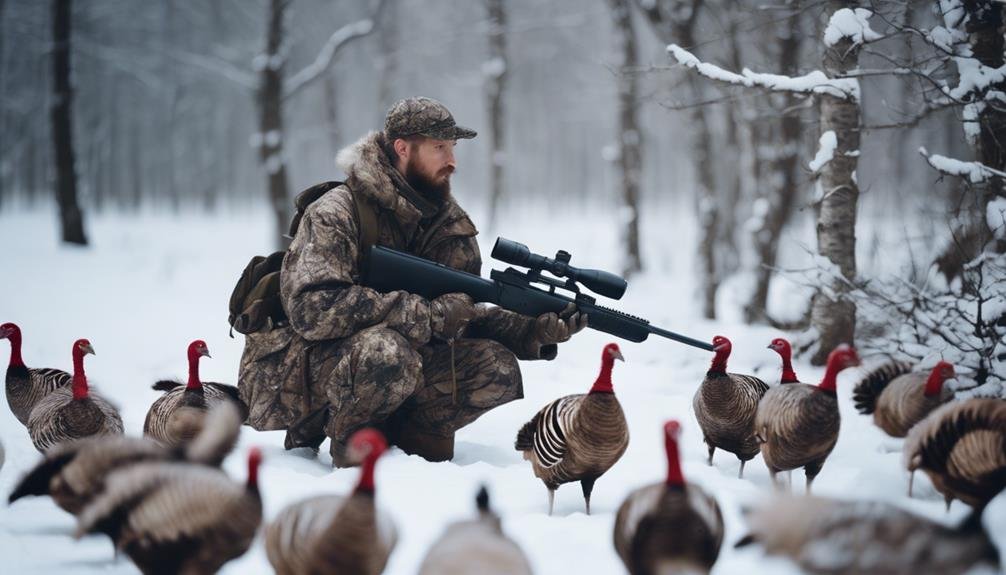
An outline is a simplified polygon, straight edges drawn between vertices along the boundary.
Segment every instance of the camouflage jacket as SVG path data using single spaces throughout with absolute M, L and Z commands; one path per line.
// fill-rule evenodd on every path
M 281 299 L 290 324 L 247 336 L 239 374 L 240 393 L 250 408 L 249 423 L 257 429 L 284 429 L 309 411 L 324 405 L 325 395 L 310 379 L 306 353 L 315 345 L 338 345 L 339 341 L 365 328 L 379 324 L 394 330 L 418 347 L 429 344 L 431 337 L 429 300 L 403 291 L 384 294 L 358 284 L 359 224 L 350 190 L 362 194 L 376 208 L 379 231 L 377 244 L 408 252 L 460 270 L 480 274 L 481 262 L 474 223 L 451 197 L 439 208 L 419 197 L 392 165 L 382 146 L 383 133 L 371 133 L 338 154 L 337 162 L 347 175 L 346 184 L 323 195 L 308 207 L 283 262 L 281 277 Z M 470 324 L 464 336 L 493 339 L 505 345 L 521 359 L 554 359 L 556 345 L 539 346 L 531 335 L 535 320 L 498 308 L 490 308 Z

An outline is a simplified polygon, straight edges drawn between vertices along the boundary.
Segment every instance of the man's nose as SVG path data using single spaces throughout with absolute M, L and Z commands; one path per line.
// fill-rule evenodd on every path
M 455 158 L 453 150 L 454 149 L 448 148 L 447 153 L 447 159 L 446 164 L 453 169 L 455 169 Z

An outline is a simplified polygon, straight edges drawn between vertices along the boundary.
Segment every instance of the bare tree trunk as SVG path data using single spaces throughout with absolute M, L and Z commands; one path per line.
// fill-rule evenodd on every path
M 394 102 L 394 83 L 398 74 L 398 59 L 397 55 L 399 38 L 398 34 L 399 0 L 389 1 L 387 7 L 381 18 L 380 51 L 377 67 L 380 72 L 378 82 L 378 101 L 380 105 L 380 116 L 379 121 L 383 122 L 386 112 Z
M 859 189 L 855 180 L 860 144 L 860 123 L 861 113 L 859 101 L 850 97 L 842 98 L 823 93 L 820 97 L 821 134 L 832 130 L 838 139 L 833 158 L 820 169 L 818 184 L 820 191 L 817 207 L 817 228 L 818 252 L 834 264 L 845 278 L 852 280 L 856 274 L 855 245 L 855 229 Z M 822 289 L 815 295 L 811 311 L 811 325 L 818 331 L 819 345 L 811 358 L 812 365 L 823 365 L 831 351 L 841 343 L 853 344 L 856 321 L 856 307 L 853 301 L 841 296 L 849 291 L 846 283 L 836 278 L 828 288 L 836 297 L 831 297 Z M 860 48 L 847 37 L 830 46 L 825 46 L 823 66 L 829 77 L 846 74 L 857 67 Z M 828 15 L 844 7 L 854 7 L 855 2 L 830 0 Z
M 621 172 L 621 188 L 625 212 L 621 219 L 624 226 L 625 261 L 622 270 L 624 276 L 629 276 L 642 270 L 639 242 L 639 188 L 642 167 L 641 148 L 642 135 L 638 124 L 637 113 L 639 102 L 637 75 L 638 58 L 635 32 L 632 24 L 629 0 L 609 0 L 616 29 L 616 40 L 620 53 L 618 84 L 619 106 L 619 164 Z
M 71 56 L 70 44 L 71 36 L 71 0 L 53 0 L 52 6 L 53 26 L 53 102 L 51 110 L 52 134 L 56 167 L 57 200 L 59 207 L 63 242 L 84 245 L 88 244 L 83 225 L 83 215 L 78 203 L 72 125 L 72 105 L 73 92 L 70 80 Z
M 800 99 L 790 92 L 772 96 L 779 105 L 781 116 L 778 121 L 779 138 L 773 144 L 775 149 L 772 159 L 773 177 L 768 178 L 763 205 L 758 207 L 762 214 L 761 225 L 753 230 L 753 244 L 757 253 L 758 264 L 755 270 L 755 285 L 751 300 L 744 308 L 746 322 L 764 322 L 768 320 L 767 301 L 770 282 L 777 259 L 778 245 L 782 230 L 790 218 L 798 195 L 798 162 L 802 131 L 800 113 L 797 106 Z M 794 76 L 798 74 L 801 34 L 798 10 L 783 26 L 779 39 L 779 68 L 781 75 Z
M 292 215 L 289 197 L 289 191 L 283 147 L 284 141 L 282 109 L 284 56 L 280 53 L 284 33 L 283 18 L 289 0 L 270 0 L 266 46 L 262 57 L 258 98 L 260 117 L 260 160 L 267 174 L 267 187 L 270 204 L 274 213 L 278 244 L 282 247 L 288 243 L 282 239 L 287 232 Z
M 504 100 L 503 96 L 507 77 L 506 40 L 506 16 L 502 0 L 488 0 L 489 22 L 489 60 L 484 66 L 484 74 L 486 79 L 487 103 L 490 132 L 490 196 L 488 220 L 488 228 L 492 233 L 497 223 L 499 204 L 504 192 L 505 141 L 504 134 L 505 119 Z

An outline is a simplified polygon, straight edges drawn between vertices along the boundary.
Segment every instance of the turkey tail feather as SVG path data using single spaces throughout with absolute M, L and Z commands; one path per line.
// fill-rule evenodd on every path
M 881 393 L 894 378 L 911 372 L 913 365 L 900 361 L 889 361 L 878 366 L 866 374 L 856 385 L 853 392 L 853 398 L 856 409 L 862 414 L 866 415 L 874 413 L 877 400 Z

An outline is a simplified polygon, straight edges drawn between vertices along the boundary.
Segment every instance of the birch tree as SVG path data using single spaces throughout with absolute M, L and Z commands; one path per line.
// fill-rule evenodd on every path
M 615 40 L 619 59 L 616 66 L 618 73 L 618 114 L 617 159 L 620 175 L 620 186 L 623 203 L 620 222 L 623 226 L 623 243 L 625 260 L 622 267 L 622 274 L 627 277 L 642 270 L 639 242 L 639 190 L 642 167 L 642 136 L 638 122 L 638 96 L 639 92 L 636 71 L 638 65 L 637 40 L 632 20 L 629 0 L 608 0 L 615 27 Z
M 849 77 L 858 64 L 859 53 L 863 44 L 879 38 L 867 21 L 871 14 L 868 10 L 857 8 L 850 2 L 831 1 L 828 5 L 829 20 L 824 35 L 823 69 L 796 77 L 756 72 L 746 69 L 739 74 L 701 61 L 682 47 L 673 44 L 667 48 L 678 63 L 715 81 L 778 92 L 817 97 L 820 125 L 820 147 L 811 167 L 816 175 L 817 196 L 815 200 L 818 248 L 821 265 L 834 266 L 845 281 L 833 280 L 827 285 L 821 285 L 812 302 L 811 315 L 812 334 L 811 361 L 817 365 L 823 364 L 832 349 L 842 343 L 852 343 L 855 330 L 855 304 L 844 295 L 856 273 L 855 252 L 855 228 L 858 191 L 855 175 L 859 152 L 860 94 L 858 79 Z
M 506 37 L 506 15 L 503 0 L 488 0 L 488 24 L 489 58 L 483 66 L 483 74 L 485 78 L 487 106 L 487 114 L 489 121 L 490 200 L 489 205 L 488 227 L 490 231 L 494 230 L 497 223 L 499 206 L 504 190 L 504 168 L 506 164 L 505 145 L 505 117 L 504 94 L 507 76 Z

